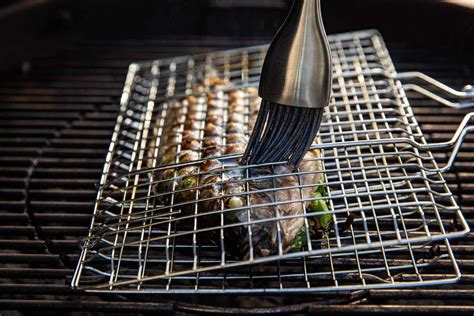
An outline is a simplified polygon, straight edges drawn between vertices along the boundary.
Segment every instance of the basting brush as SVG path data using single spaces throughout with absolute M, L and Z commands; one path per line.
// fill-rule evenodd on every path
M 242 159 L 242 164 L 257 164 L 285 161 L 297 167 L 314 140 L 321 124 L 324 109 L 329 103 L 332 79 L 332 65 L 329 45 L 322 21 L 320 0 L 295 0 L 288 16 L 271 43 L 264 61 L 260 79 L 259 92 L 262 102 L 255 126 Z

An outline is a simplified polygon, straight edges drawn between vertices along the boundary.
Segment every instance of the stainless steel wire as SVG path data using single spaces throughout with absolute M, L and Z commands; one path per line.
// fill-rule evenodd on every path
M 239 89 L 242 93 L 243 116 L 247 135 L 250 127 L 251 107 L 258 99 L 254 91 L 267 46 L 260 46 L 194 56 L 186 56 L 130 66 L 121 100 L 121 107 L 100 182 L 93 218 L 72 283 L 72 287 L 95 291 L 162 293 L 263 293 L 341 290 L 415 286 L 455 282 L 461 275 L 447 239 L 467 235 L 469 228 L 441 173 L 447 166 L 439 168 L 429 148 L 441 148 L 427 143 L 417 123 L 382 38 L 375 30 L 329 36 L 333 59 L 334 81 L 331 102 L 325 113 L 318 143 L 312 146 L 321 154 L 304 161 L 319 168 L 291 170 L 254 175 L 255 168 L 280 168 L 282 164 L 268 164 L 264 166 L 238 166 L 239 153 L 223 154 L 217 158 L 223 162 L 219 170 L 206 171 L 201 167 L 208 160 L 200 151 L 193 161 L 181 162 L 184 121 L 173 122 L 174 111 L 182 118 L 191 110 L 190 97 L 197 97 L 197 114 L 193 132 L 201 149 L 205 138 L 209 98 L 207 93 L 213 93 L 222 110 L 222 148 L 228 149 L 226 129 L 232 91 Z M 275 251 L 261 255 L 255 248 L 255 227 L 275 225 Z M 300 248 L 289 250 L 285 242 L 285 225 L 300 220 L 305 237 Z M 193 168 L 192 176 L 199 178 L 219 176 L 212 184 L 200 182 L 190 188 L 184 187 L 178 172 L 184 168 Z M 228 239 L 237 231 L 244 232 L 248 244 L 247 255 L 239 258 L 229 250 L 236 241 Z M 309 233 L 311 228 L 323 215 L 331 218 L 328 230 Z M 440 260 L 452 264 L 452 275 L 436 275 L 435 265 Z M 316 201 L 324 201 L 329 206 L 327 211 L 312 212 L 308 206 Z M 255 218 L 255 209 L 273 208 L 275 216 Z M 215 88 L 207 81 L 217 75 L 228 84 Z M 327 192 L 326 196 L 309 195 L 304 192 L 323 186 Z M 231 198 L 241 198 L 242 205 L 229 207 L 225 201 Z M 221 188 L 217 196 L 207 196 L 206 192 L 212 185 Z M 227 192 L 223 188 L 230 184 L 243 188 L 241 192 Z M 289 199 L 279 200 L 278 196 L 286 192 L 300 192 Z M 260 194 L 274 195 L 274 199 L 257 201 L 254 197 Z M 88 284 L 88 276 L 103 276 L 100 283 Z M 246 218 L 236 222 L 228 220 L 232 214 L 244 214 Z M 255 181 L 269 181 L 275 185 L 255 188 Z M 171 160 L 162 152 L 172 144 L 174 155 Z M 301 208 L 300 212 L 286 213 L 281 211 L 288 207 Z M 460 131 L 452 140 L 459 143 L 464 136 Z M 202 205 L 220 205 L 204 210 Z M 173 176 L 163 178 L 165 171 Z

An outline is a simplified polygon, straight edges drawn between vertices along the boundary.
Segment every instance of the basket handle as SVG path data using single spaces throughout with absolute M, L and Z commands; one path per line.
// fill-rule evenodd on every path
M 444 149 L 453 147 L 451 154 L 448 161 L 445 166 L 438 170 L 443 173 L 449 171 L 453 164 L 459 152 L 463 142 L 467 134 L 474 131 L 474 125 L 469 125 L 471 120 L 474 116 L 474 112 L 470 112 L 464 116 L 462 121 L 451 139 L 445 142 L 426 144 L 420 145 L 419 148 L 425 150 L 429 150 Z
M 456 90 L 425 74 L 420 72 L 404 72 L 396 74 L 395 79 L 404 80 L 411 80 L 415 79 L 420 80 L 429 85 L 433 88 L 441 92 L 458 100 L 458 102 L 453 102 L 427 89 L 415 84 L 403 84 L 405 91 L 415 91 L 429 98 L 449 107 L 461 109 L 474 106 L 474 87 L 471 85 L 465 85 L 462 91 Z
M 458 102 L 453 102 L 427 89 L 415 84 L 403 84 L 404 90 L 407 91 L 415 91 L 439 103 L 452 108 L 462 109 L 474 106 L 474 87 L 471 85 L 465 85 L 462 91 L 456 90 L 429 76 L 420 72 L 404 72 L 402 73 L 398 73 L 395 78 L 401 80 L 411 80 L 415 79 L 423 82 L 442 93 L 458 100 Z M 433 150 L 434 149 L 442 149 L 454 147 L 448 160 L 445 166 L 439 169 L 440 172 L 446 172 L 450 170 L 458 154 L 464 140 L 466 136 L 469 132 L 474 131 L 474 125 L 469 125 L 471 118 L 474 117 L 474 112 L 466 114 L 453 136 L 449 141 L 439 143 L 435 143 L 419 146 L 423 149 Z

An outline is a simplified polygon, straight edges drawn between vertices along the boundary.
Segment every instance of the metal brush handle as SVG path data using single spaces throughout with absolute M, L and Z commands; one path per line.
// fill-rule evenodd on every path
M 284 23 L 277 33 L 270 46 L 262 69 L 259 90 L 260 97 L 271 102 L 286 105 L 310 108 L 322 108 L 328 105 L 331 89 L 332 64 L 329 44 L 322 21 L 320 0 L 295 0 L 289 14 Z

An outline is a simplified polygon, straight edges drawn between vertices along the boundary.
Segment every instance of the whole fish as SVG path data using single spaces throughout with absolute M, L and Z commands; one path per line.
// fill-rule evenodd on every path
M 292 166 L 285 165 L 245 168 L 238 166 L 238 161 L 230 161 L 221 155 L 243 153 L 250 133 L 258 113 L 259 102 L 256 89 L 249 88 L 233 91 L 227 96 L 228 106 L 224 106 L 225 95 L 221 93 L 202 93 L 207 102 L 206 114 L 202 121 L 197 121 L 195 116 L 188 115 L 184 121 L 175 118 L 183 113 L 176 108 L 177 115 L 172 115 L 183 127 L 182 134 L 187 137 L 181 140 L 182 151 L 170 150 L 168 146 L 174 146 L 167 141 L 161 146 L 165 151 L 161 160 L 161 165 L 177 162 L 188 162 L 202 158 L 207 159 L 199 164 L 166 170 L 154 176 L 163 181 L 161 185 L 155 185 L 156 194 L 170 193 L 173 186 L 177 192 L 172 204 L 181 204 L 180 209 L 182 216 L 194 215 L 196 203 L 199 215 L 198 228 L 205 228 L 209 236 L 218 246 L 223 238 L 225 251 L 240 259 L 256 258 L 288 252 L 292 243 L 304 227 L 304 211 L 310 204 L 300 201 L 314 196 L 314 190 L 320 183 L 322 167 L 319 150 L 310 150 L 300 166 L 300 172 L 310 172 L 299 176 L 295 174 Z M 187 102 L 192 105 L 197 102 L 195 97 L 188 97 Z M 285 219 L 286 215 L 296 217 Z M 170 141 L 178 141 L 170 136 Z M 171 201 L 161 200 L 165 204 Z M 300 188 L 301 184 L 309 187 Z M 198 138 L 199 133 L 203 138 Z M 222 85 L 221 81 L 215 81 Z

